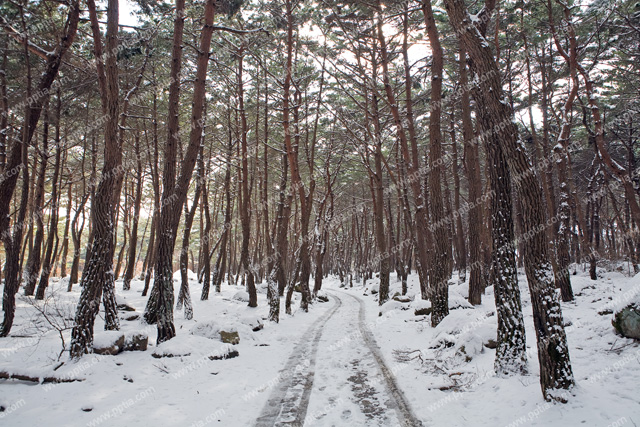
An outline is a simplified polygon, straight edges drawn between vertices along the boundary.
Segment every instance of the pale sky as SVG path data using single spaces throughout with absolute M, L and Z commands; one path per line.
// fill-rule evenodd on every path
M 120 6 L 119 14 L 119 18 L 120 24 L 136 26 L 139 23 L 136 17 L 132 16 L 131 12 L 138 8 L 133 1 L 129 0 L 120 0 L 119 8 Z

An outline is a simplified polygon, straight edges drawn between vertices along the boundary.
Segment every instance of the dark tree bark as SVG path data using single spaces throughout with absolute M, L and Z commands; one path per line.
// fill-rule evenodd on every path
M 69 232 L 71 224 L 71 215 L 73 200 L 73 186 L 71 182 L 69 182 L 67 198 L 67 210 L 65 222 L 65 226 L 63 234 L 63 239 L 61 251 L 60 264 L 60 277 L 64 279 L 67 275 L 67 260 L 69 244 Z
M 443 204 L 441 179 L 442 173 L 442 146 L 441 122 L 442 109 L 441 105 L 443 69 L 443 53 L 430 1 L 425 0 L 422 4 L 427 33 L 432 52 L 431 81 L 431 96 L 429 130 L 430 149 L 429 162 L 430 171 L 429 178 L 430 209 L 431 219 L 436 226 L 433 232 L 434 238 L 434 252 L 430 269 L 430 285 L 432 308 L 431 323 L 434 328 L 448 315 L 448 285 L 451 257 L 450 247 L 446 228 L 444 227 L 445 217 Z M 379 25 L 379 31 L 383 30 Z
M 251 228 L 251 189 L 249 185 L 248 155 L 247 148 L 248 143 L 247 138 L 247 120 L 244 101 L 243 62 L 245 47 L 243 43 L 238 54 L 238 68 L 237 72 L 238 86 L 238 108 L 241 122 L 240 137 L 241 162 L 240 181 L 240 186 L 239 211 L 242 228 L 242 237 L 240 261 L 242 272 L 246 278 L 246 284 L 249 295 L 248 307 L 257 307 L 257 293 L 255 285 L 255 272 L 250 262 L 249 248 Z
M 87 1 L 90 14 L 99 86 L 102 102 L 103 112 L 106 117 L 104 131 L 104 161 L 101 179 L 92 200 L 91 216 L 93 227 L 93 238 L 82 280 L 82 290 L 75 317 L 75 325 L 72 331 L 70 354 L 72 358 L 78 358 L 92 350 L 95 317 L 98 313 L 102 295 L 105 308 L 105 329 L 119 329 L 115 299 L 114 277 L 112 268 L 113 262 L 115 223 L 115 214 L 114 195 L 119 178 L 122 174 L 122 150 L 118 132 L 119 96 L 118 68 L 116 55 L 118 44 L 118 31 L 119 9 L 118 0 L 109 0 L 107 14 L 106 53 L 106 62 L 104 60 L 101 34 L 94 0 Z
M 196 75 L 194 84 L 189 141 L 183 160 L 179 176 L 176 181 L 176 161 L 178 134 L 171 130 L 177 130 L 177 114 L 172 118 L 172 111 L 177 112 L 179 97 L 179 81 L 172 82 L 170 89 L 169 132 L 165 152 L 163 196 L 159 220 L 159 231 L 154 286 L 158 296 L 154 302 L 153 289 L 145 314 L 146 321 L 156 318 L 158 333 L 157 342 L 161 343 L 175 337 L 175 327 L 173 321 L 173 251 L 182 208 L 186 199 L 188 188 L 196 161 L 202 136 L 206 79 L 216 6 L 215 0 L 207 0 L 204 6 L 204 25 L 201 33 L 196 65 Z M 178 76 L 182 60 L 182 36 L 184 24 L 184 0 L 176 0 L 176 18 L 174 28 L 174 40 L 171 75 Z M 176 121 L 172 126 L 171 121 Z
M 459 68 L 460 85 L 463 89 L 460 100 L 461 106 L 462 126 L 464 145 L 464 165 L 469 187 L 469 211 L 468 215 L 469 229 L 470 268 L 469 291 L 469 302 L 474 305 L 480 305 L 485 286 L 483 271 L 482 240 L 481 228 L 484 221 L 482 197 L 482 183 L 480 169 L 478 139 L 474 137 L 473 125 L 471 117 L 470 98 L 468 88 L 466 54 L 463 47 L 460 43 Z
M 457 265 L 459 280 L 462 284 L 466 281 L 467 259 L 467 251 L 463 225 L 460 198 L 460 182 L 458 158 L 458 147 L 455 128 L 455 113 L 453 109 L 456 103 L 452 103 L 452 110 L 450 116 L 450 133 L 452 148 L 452 172 L 454 179 L 454 214 L 456 222 L 455 233 L 454 239 L 456 243 Z
M 184 304 L 184 318 L 188 320 L 193 319 L 193 307 L 189 289 L 188 266 L 188 255 L 190 235 L 193 222 L 201 193 L 201 181 L 204 179 L 202 167 L 199 172 L 196 178 L 196 186 L 194 198 L 190 210 L 185 202 L 185 222 L 183 230 L 183 235 L 182 246 L 179 258 L 180 265 L 181 283 L 180 289 L 176 306 L 176 310 L 180 310 Z M 204 154 L 201 148 L 199 158 Z
M 36 230 L 33 242 L 32 248 L 29 252 L 27 262 L 23 276 L 25 283 L 25 295 L 30 296 L 34 295 L 36 284 L 40 270 L 42 257 L 41 253 L 44 236 L 44 225 L 43 210 L 45 187 L 45 182 L 48 159 L 49 120 L 48 103 L 44 112 L 43 135 L 42 146 L 40 150 L 40 160 L 34 194 L 33 207 L 31 215 L 31 219 L 35 222 Z
M 135 139 L 135 151 L 138 175 L 137 177 L 136 184 L 134 204 L 134 211 L 132 220 L 131 235 L 130 239 L 127 264 L 123 280 L 123 289 L 128 290 L 131 288 L 130 283 L 134 274 L 136 263 L 137 237 L 142 197 L 143 177 L 143 169 L 140 151 L 139 138 L 136 134 Z
M 298 256 L 300 267 L 300 287 L 302 296 L 301 301 L 301 309 L 306 312 L 311 301 L 311 295 L 309 287 L 309 280 L 311 268 L 310 261 L 309 241 L 307 235 L 315 186 L 315 180 L 311 179 L 308 193 L 303 184 L 298 165 L 299 132 L 295 132 L 295 146 L 292 140 L 290 93 L 293 75 L 293 6 L 291 0 L 286 0 L 287 35 L 287 52 L 283 93 L 283 116 L 284 138 L 289 167 L 291 172 L 292 190 L 298 193 L 300 204 L 300 231 L 301 241 Z M 293 108 L 296 116 L 299 103 L 295 103 Z
M 29 175 L 26 167 L 28 160 L 28 149 L 39 120 L 44 103 L 46 97 L 36 97 L 26 108 L 22 139 L 13 143 L 4 170 L 17 171 L 23 170 L 23 185 L 20 206 L 16 220 L 17 226 L 12 236 L 9 228 L 11 200 L 17 183 L 19 173 L 3 174 L 0 178 L 0 235 L 4 243 L 7 256 L 5 271 L 5 284 L 3 294 L 3 302 L 4 318 L 0 333 L 1 337 L 8 335 L 11 329 L 15 313 L 15 295 L 19 287 L 19 254 L 22 237 L 22 226 L 25 220 L 29 189 Z M 51 54 L 46 55 L 46 64 L 37 87 L 37 93 L 47 93 L 57 76 L 63 58 L 75 39 L 79 18 L 79 4 L 78 0 L 74 0 L 69 3 L 69 10 L 64 29 Z M 27 38 L 23 38 L 2 19 L 1 23 L 9 35 L 17 37 L 28 51 Z M 29 70 L 27 96 L 29 100 L 31 91 L 31 76 Z M 27 59 L 29 52 L 25 52 Z
M 481 78 L 476 99 L 482 129 L 492 129 L 487 144 L 496 145 L 503 151 L 518 194 L 523 204 L 523 233 L 527 238 L 524 244 L 525 267 L 532 301 L 540 367 L 541 387 L 545 399 L 565 400 L 559 390 L 573 388 L 574 382 L 560 304 L 554 289 L 553 274 L 544 232 L 547 220 L 544 208 L 542 193 L 535 172 L 526 156 L 526 152 L 519 138 L 517 126 L 513 121 L 513 110 L 505 98 L 499 70 L 489 44 L 472 21 L 462 0 L 445 0 L 445 6 L 451 23 L 470 57 L 472 70 Z
M 408 168 L 407 181 L 412 190 L 415 209 L 414 219 L 415 223 L 415 246 L 417 250 L 417 267 L 420 279 L 421 294 L 423 299 L 429 299 L 428 278 L 429 256 L 429 242 L 428 217 L 425 200 L 421 185 L 425 172 L 420 166 L 417 141 L 413 127 L 413 117 L 411 97 L 412 82 L 407 62 L 405 60 L 405 87 L 407 91 L 407 119 L 409 134 L 408 138 L 391 83 L 389 68 L 389 56 L 386 40 L 382 31 L 377 31 L 385 92 L 392 115 L 403 158 Z M 377 8 L 381 10 L 380 3 Z M 409 141 L 412 146 L 409 148 Z
M 58 204 L 58 196 L 60 184 L 59 179 L 61 164 L 61 143 L 60 138 L 61 102 L 60 93 L 58 90 L 57 101 L 56 116 L 55 153 L 55 157 L 52 181 L 52 188 L 50 206 L 51 213 L 49 230 L 45 247 L 45 253 L 42 262 L 42 267 L 41 274 L 36 293 L 36 299 L 40 300 L 44 299 L 46 287 L 48 287 L 51 270 L 57 250 L 57 244 L 54 251 L 54 243 L 58 238 L 57 232 L 59 207 Z

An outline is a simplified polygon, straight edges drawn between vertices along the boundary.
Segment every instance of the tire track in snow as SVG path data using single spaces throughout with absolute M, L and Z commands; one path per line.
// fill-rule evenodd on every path
M 373 335 L 366 325 L 364 301 L 357 297 L 346 292 L 337 290 L 337 291 L 354 299 L 359 303 L 359 328 L 363 339 L 369 350 L 373 356 L 384 379 L 385 387 L 391 399 L 391 405 L 398 415 L 402 420 L 402 426 L 413 427 L 423 426 L 423 423 L 414 414 L 403 393 L 398 386 L 391 370 L 386 364 Z
M 302 426 L 306 416 L 310 396 L 313 385 L 318 344 L 322 335 L 324 326 L 328 321 L 342 305 L 342 301 L 338 296 L 333 295 L 336 301 L 334 305 L 324 316 L 317 320 L 307 329 L 291 354 L 283 371 L 285 379 L 275 387 L 256 422 L 255 427 L 287 426 Z

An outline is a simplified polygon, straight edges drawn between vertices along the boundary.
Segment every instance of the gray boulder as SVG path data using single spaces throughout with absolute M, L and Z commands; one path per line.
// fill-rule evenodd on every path
M 636 339 L 640 339 L 640 306 L 635 303 L 631 303 L 615 313 L 612 323 L 617 332 L 624 337 Z

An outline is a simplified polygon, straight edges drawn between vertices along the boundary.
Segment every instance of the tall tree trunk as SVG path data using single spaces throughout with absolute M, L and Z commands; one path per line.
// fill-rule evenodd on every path
M 73 197 L 73 186 L 71 182 L 69 182 L 68 192 L 67 196 L 68 202 L 66 212 L 65 226 L 63 234 L 63 241 L 61 250 L 60 267 L 60 277 L 64 279 L 67 275 L 67 259 L 69 244 L 69 233 L 71 222 L 71 216 Z
M 248 154 L 247 149 L 247 119 L 244 104 L 243 60 L 245 46 L 242 45 L 238 54 L 238 69 L 237 73 L 238 83 L 238 105 L 241 124 L 240 134 L 241 166 L 241 177 L 240 188 L 241 196 L 239 199 L 239 211 L 242 228 L 242 238 L 240 262 L 242 271 L 246 278 L 249 297 L 248 307 L 257 307 L 257 293 L 255 285 L 255 272 L 250 263 L 249 247 L 251 227 L 251 190 L 249 186 Z
M 472 68 L 478 76 L 484 77 L 478 87 L 476 101 L 478 105 L 479 119 L 483 124 L 482 128 L 492 130 L 486 143 L 498 146 L 503 152 L 516 185 L 516 189 L 523 205 L 523 233 L 527 238 L 524 245 L 525 267 L 532 301 L 540 367 L 541 387 L 545 399 L 561 401 L 567 399 L 559 390 L 572 388 L 574 384 L 560 302 L 554 290 L 553 274 L 546 243 L 544 230 L 547 225 L 542 193 L 535 172 L 526 156 L 526 152 L 519 138 L 517 127 L 513 120 L 513 110 L 505 98 L 499 70 L 489 44 L 472 21 L 462 0 L 445 0 L 445 5 L 450 21 L 471 59 Z
M 13 142 L 5 170 L 23 170 L 23 181 L 21 200 L 16 223 L 21 225 L 15 229 L 13 238 L 9 229 L 11 200 L 17 183 L 18 174 L 3 174 L 0 178 L 0 234 L 4 243 L 7 256 L 5 272 L 5 284 L 3 292 L 3 302 L 4 318 L 0 333 L 1 337 L 8 335 L 12 326 L 15 312 L 15 295 L 19 287 L 19 252 L 22 239 L 22 225 L 25 219 L 29 190 L 28 182 L 29 176 L 27 169 L 28 159 L 28 149 L 37 126 L 45 99 L 41 96 L 31 100 L 31 80 L 30 68 L 28 68 L 28 81 L 27 100 L 31 101 L 26 105 L 22 141 Z M 75 39 L 79 18 L 79 1 L 74 0 L 69 3 L 69 10 L 63 34 L 50 55 L 47 55 L 45 68 L 41 75 L 37 89 L 37 93 L 47 93 L 57 76 L 63 58 Z M 15 37 L 24 44 L 26 58 L 29 58 L 28 49 L 28 38 L 20 36 L 18 32 L 5 26 L 5 30 L 10 36 Z
M 265 69 L 264 116 L 264 145 L 263 149 L 264 165 L 262 195 L 262 208 L 263 212 L 262 216 L 266 249 L 267 261 L 266 279 L 267 281 L 267 296 L 269 307 L 269 312 L 268 319 L 272 322 L 278 323 L 280 315 L 280 295 L 278 287 L 276 264 L 278 259 L 282 256 L 274 245 L 273 240 L 277 240 L 277 229 L 279 221 L 278 213 L 274 219 L 274 227 L 273 231 L 275 239 L 272 238 L 272 231 L 270 230 L 269 215 L 268 193 L 269 149 L 268 145 L 269 137 L 269 113 L 267 71 Z M 276 211 L 281 214 L 283 205 L 279 203 Z M 281 192 L 280 202 L 283 200 L 284 195 Z
M 48 287 L 51 270 L 55 256 L 54 247 L 54 241 L 58 239 L 57 231 L 59 206 L 58 194 L 60 185 L 59 179 L 61 164 L 61 143 L 60 139 L 61 103 L 60 91 L 58 91 L 57 98 L 56 116 L 55 153 L 55 158 L 52 182 L 52 189 L 50 207 L 51 213 L 49 231 L 45 248 L 45 254 L 42 263 L 42 270 L 36 293 L 36 299 L 40 300 L 44 299 L 46 287 Z
M 118 68 L 116 55 L 118 44 L 119 1 L 115 0 L 108 0 L 106 44 L 106 63 L 103 62 L 102 39 L 94 0 L 87 0 L 91 21 L 99 87 L 102 100 L 103 112 L 106 116 L 104 131 L 104 160 L 102 176 L 92 201 L 91 215 L 93 226 L 93 239 L 82 280 L 82 290 L 75 317 L 75 325 L 72 331 L 70 354 L 72 358 L 78 358 L 92 351 L 94 322 L 99 310 L 101 295 L 105 306 L 105 330 L 119 329 L 115 299 L 114 277 L 112 268 L 114 248 L 115 217 L 114 193 L 122 172 L 122 149 L 118 134 L 119 96 Z
M 551 29 L 557 48 L 568 64 L 570 73 L 570 90 L 564 105 L 562 126 L 554 150 L 558 172 L 558 219 L 557 242 L 556 250 L 558 267 L 555 276 L 556 286 L 560 288 L 563 301 L 573 301 L 573 292 L 571 287 L 569 267 L 570 263 L 570 234 L 571 224 L 570 191 L 568 165 L 569 151 L 568 147 L 572 124 L 572 114 L 573 104 L 578 94 L 578 79 L 576 67 L 577 55 L 577 44 L 572 25 L 568 27 L 569 39 L 569 53 L 565 52 L 556 35 L 551 8 L 549 14 Z M 549 0 L 548 5 L 552 5 Z
M 452 110 L 450 114 L 450 133 L 452 148 L 452 172 L 454 179 L 454 214 L 456 222 L 456 231 L 455 236 L 457 256 L 459 281 L 463 283 L 466 281 L 467 257 L 467 251 L 463 225 L 460 201 L 460 181 L 458 159 L 458 149 L 455 128 L 455 113 L 454 111 L 455 103 L 452 103 Z
M 29 255 L 23 276 L 25 283 L 25 295 L 30 296 L 34 295 L 36 284 L 40 270 L 42 258 L 41 252 L 44 235 L 44 215 L 43 210 L 45 187 L 45 182 L 48 159 L 49 120 L 48 103 L 45 107 L 43 129 L 43 139 L 40 158 L 40 168 L 38 172 L 34 195 L 33 208 L 31 215 L 36 224 L 36 230 L 32 248 L 29 253 Z
M 190 235 L 192 226 L 201 192 L 201 181 L 204 179 L 202 167 L 199 172 L 196 178 L 196 187 L 194 199 L 190 210 L 185 202 L 185 222 L 183 232 L 182 246 L 179 259 L 180 265 L 181 285 L 176 306 L 177 310 L 181 309 L 184 303 L 184 318 L 190 321 L 193 317 L 193 308 L 189 289 L 188 266 L 188 255 Z M 203 151 L 201 146 L 199 158 L 203 156 Z
M 314 182 L 312 178 L 308 194 L 300 176 L 298 161 L 299 132 L 296 132 L 296 143 L 294 147 L 291 136 L 292 132 L 291 123 L 290 89 L 292 84 L 293 72 L 293 6 L 291 0 L 286 0 L 287 38 L 287 52 L 283 93 L 283 117 L 284 139 L 291 175 L 293 191 L 297 191 L 300 200 L 301 242 L 298 256 L 300 263 L 300 287 L 302 295 L 301 302 L 301 309 L 307 312 L 311 297 L 309 286 L 310 262 L 309 245 L 307 235 L 309 223 L 314 190 Z M 293 113 L 297 115 L 296 109 L 299 103 L 295 103 Z
M 196 76 L 194 84 L 189 141 L 179 175 L 176 181 L 176 161 L 178 134 L 172 131 L 177 129 L 177 114 L 172 118 L 172 112 L 177 113 L 179 97 L 179 81 L 172 82 L 170 89 L 169 131 L 165 153 L 163 196 L 160 214 L 158 242 L 154 287 L 157 291 L 158 298 L 154 301 L 153 290 L 146 309 L 145 320 L 157 319 L 158 343 L 166 341 L 175 336 L 175 327 L 173 321 L 173 251 L 182 208 L 186 199 L 188 187 L 196 161 L 202 136 L 206 81 L 216 4 L 214 0 L 207 0 L 204 6 L 204 21 L 196 63 Z M 171 75 L 178 76 L 182 60 L 182 36 L 184 24 L 184 0 L 176 0 L 176 14 Z M 171 126 L 171 120 L 176 122 Z
M 139 136 L 135 135 L 135 153 L 136 157 L 138 174 L 136 184 L 134 204 L 134 214 L 133 214 L 129 248 L 128 259 L 123 281 L 123 289 L 128 290 L 131 288 L 130 283 L 134 274 L 136 263 L 136 256 L 138 228 L 142 197 L 143 177 L 143 173 L 142 162 L 140 153 Z
M 415 246 L 417 250 L 417 266 L 419 273 L 421 293 L 423 299 L 429 299 L 428 278 L 429 256 L 429 234 L 426 206 L 421 184 L 426 171 L 420 167 L 417 140 L 412 133 L 413 119 L 411 96 L 412 82 L 406 59 L 405 63 L 405 87 L 407 91 L 407 120 L 411 145 L 410 150 L 404 125 L 391 83 L 389 68 L 389 55 L 386 40 L 382 31 L 377 31 L 385 92 L 392 114 L 401 151 L 408 169 L 406 180 L 409 184 L 412 190 L 415 207 Z M 382 5 L 378 4 L 378 10 L 382 11 Z
M 482 238 L 481 226 L 484 222 L 482 185 L 481 179 L 478 140 L 474 135 L 470 104 L 470 97 L 467 89 L 468 83 L 466 60 L 466 52 L 460 42 L 459 70 L 460 85 L 463 89 L 460 97 L 464 148 L 464 165 L 469 187 L 469 206 L 468 221 L 470 257 L 469 302 L 474 305 L 480 305 L 485 286 L 483 271 Z
M 448 314 L 448 284 L 450 267 L 451 251 L 448 238 L 443 204 L 441 179 L 442 173 L 442 149 L 441 118 L 442 110 L 441 106 L 443 69 L 443 53 L 430 1 L 425 0 L 422 5 L 427 32 L 432 52 L 431 83 L 431 94 L 429 130 L 430 147 L 429 164 L 430 169 L 429 178 L 430 209 L 431 219 L 437 227 L 433 230 L 434 240 L 434 251 L 430 273 L 431 299 L 432 305 L 431 322 L 433 327 L 437 326 Z M 378 31 L 382 31 L 381 22 Z

